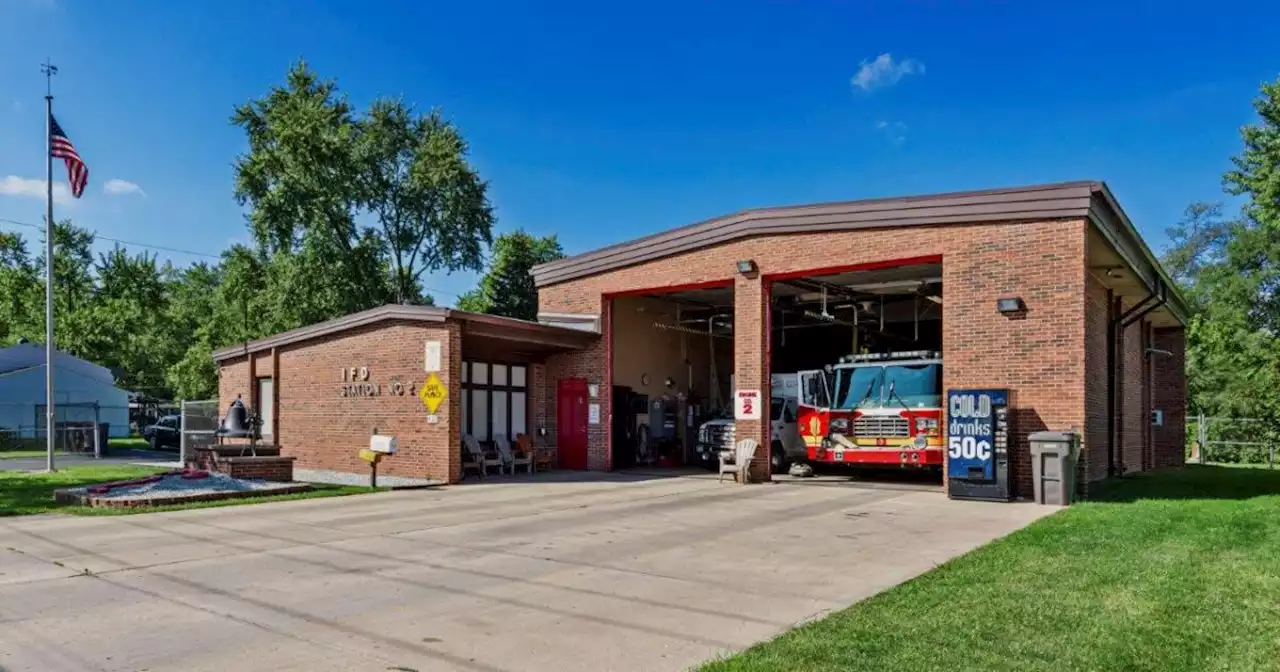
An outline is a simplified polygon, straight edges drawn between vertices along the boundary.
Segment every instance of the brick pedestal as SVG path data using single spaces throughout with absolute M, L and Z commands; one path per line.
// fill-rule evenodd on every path
M 291 482 L 295 457 L 279 455 L 279 448 L 272 446 L 259 447 L 259 455 L 240 456 L 241 446 L 211 446 L 196 450 L 194 458 L 187 463 L 189 467 L 225 474 L 234 478 L 253 479 L 281 482 Z M 273 454 L 260 454 L 265 451 Z

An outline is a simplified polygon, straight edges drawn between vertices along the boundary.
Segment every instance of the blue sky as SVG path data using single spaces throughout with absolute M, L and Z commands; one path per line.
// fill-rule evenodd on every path
M 473 161 L 490 184 L 500 229 L 558 234 L 570 254 L 748 207 L 1086 179 L 1105 179 L 1154 248 L 1164 244 L 1163 230 L 1193 200 L 1224 200 L 1219 179 L 1239 147 L 1238 128 L 1254 119 L 1250 103 L 1260 83 L 1280 77 L 1280 43 L 1249 29 L 1280 23 L 1280 3 L 1100 2 L 964 2 L 644 2 L 625 9 L 612 3 L 352 2 L 0 0 L 0 218 L 39 223 L 43 213 L 43 81 L 38 65 L 49 55 L 57 66 L 55 113 L 92 170 L 86 198 L 58 205 L 57 213 L 108 237 L 216 254 L 230 243 L 248 241 L 241 210 L 232 199 L 232 163 L 245 142 L 228 120 L 233 105 L 264 93 L 301 56 L 361 105 L 380 95 L 399 96 L 424 108 L 440 105 L 471 141 Z M 475 282 L 470 274 L 429 279 L 438 301 L 448 303 Z M 186 254 L 159 253 L 181 264 L 197 259 Z

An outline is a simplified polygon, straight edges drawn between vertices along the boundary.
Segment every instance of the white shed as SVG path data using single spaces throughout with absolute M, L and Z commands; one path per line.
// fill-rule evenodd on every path
M 96 419 L 100 422 L 109 423 L 110 436 L 129 436 L 128 392 L 117 387 L 111 371 L 104 367 L 59 351 L 55 353 L 55 410 L 57 423 L 92 423 Z M 31 342 L 0 349 L 0 430 L 18 437 L 43 437 L 45 406 L 45 347 Z

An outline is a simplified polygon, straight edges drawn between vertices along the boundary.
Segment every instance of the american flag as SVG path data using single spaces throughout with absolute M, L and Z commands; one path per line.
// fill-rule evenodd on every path
M 71 142 L 56 120 L 51 114 L 50 119 L 51 147 L 51 157 L 64 159 L 73 197 L 81 198 L 88 181 L 88 169 Z

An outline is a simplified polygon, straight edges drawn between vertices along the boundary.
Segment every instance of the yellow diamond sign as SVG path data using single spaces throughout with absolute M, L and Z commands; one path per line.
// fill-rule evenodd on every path
M 436 373 L 431 373 L 419 390 L 418 396 L 430 414 L 435 414 L 441 404 L 447 396 L 447 387 L 440 379 Z

